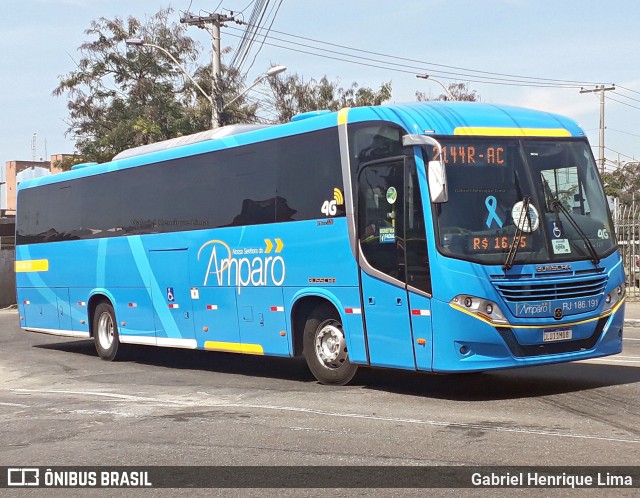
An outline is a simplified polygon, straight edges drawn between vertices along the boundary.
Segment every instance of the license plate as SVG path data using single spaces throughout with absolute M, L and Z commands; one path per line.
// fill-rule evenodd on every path
M 572 330 L 569 328 L 565 329 L 551 329 L 543 331 L 543 342 L 550 342 L 570 340 L 572 339 Z

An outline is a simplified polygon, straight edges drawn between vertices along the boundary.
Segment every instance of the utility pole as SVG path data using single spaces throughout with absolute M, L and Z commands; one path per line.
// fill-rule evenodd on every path
M 227 15 L 214 13 L 206 16 L 196 16 L 189 14 L 181 18 L 179 22 L 190 25 L 194 25 L 209 32 L 212 38 L 212 104 L 211 125 L 212 129 L 220 127 L 220 112 L 222 108 L 222 97 L 220 93 L 221 70 L 222 70 L 220 42 L 221 35 L 220 28 L 226 22 L 237 22 L 233 15 Z
M 605 85 L 600 85 L 590 90 L 581 88 L 580 93 L 594 93 L 599 92 L 600 96 L 600 114 L 599 137 L 599 160 L 601 171 L 601 175 L 605 173 L 605 123 L 604 119 L 605 101 L 605 92 L 614 90 L 616 89 L 614 85 L 610 87 L 605 87 Z

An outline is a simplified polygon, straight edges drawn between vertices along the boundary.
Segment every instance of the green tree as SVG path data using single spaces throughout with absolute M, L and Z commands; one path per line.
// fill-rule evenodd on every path
M 131 16 L 125 20 L 101 18 L 92 22 L 86 33 L 92 39 L 79 47 L 81 55 L 76 68 L 60 78 L 60 83 L 52 93 L 57 96 L 68 95 L 69 124 L 68 133 L 75 137 L 77 152 L 84 160 L 102 162 L 109 160 L 120 151 L 132 147 L 196 132 L 210 128 L 211 104 L 184 75 L 180 68 L 160 50 L 142 47 L 127 47 L 124 40 L 137 37 L 166 49 L 184 66 L 195 74 L 195 78 L 207 93 L 211 91 L 211 68 L 197 66 L 199 52 L 197 43 L 186 34 L 186 27 L 171 20 L 172 9 L 164 9 L 143 21 Z M 226 71 L 221 86 L 223 92 L 234 93 L 243 82 L 237 71 Z M 240 119 L 247 121 L 255 120 L 256 105 L 245 107 L 242 98 L 233 107 L 238 113 Z M 227 122 L 235 119 L 227 112 Z
M 630 205 L 635 201 L 637 202 L 640 198 L 640 162 L 635 161 L 628 162 L 609 173 L 604 173 L 602 176 L 606 195 L 618 198 L 623 204 Z
M 367 87 L 361 87 L 355 82 L 346 88 L 341 87 L 337 81 L 331 81 L 325 76 L 318 81 L 312 78 L 306 82 L 302 76 L 296 74 L 292 74 L 270 79 L 270 85 L 273 96 L 272 107 L 277 122 L 288 122 L 296 114 L 318 110 L 328 110 L 335 111 L 347 107 L 354 107 L 374 105 L 379 105 L 391 98 L 391 82 L 383 83 L 377 91 Z
M 207 95 L 215 94 L 222 124 L 289 121 L 294 114 L 321 109 L 337 110 L 346 107 L 381 104 L 391 98 L 391 83 L 383 83 L 378 90 L 353 84 L 345 89 L 324 77 L 318 81 L 314 79 L 307 81 L 295 74 L 270 80 L 270 95 L 258 102 L 244 95 L 234 100 L 246 87 L 245 76 L 236 69 L 223 66 L 219 88 L 213 93 L 210 64 L 199 65 L 199 45 L 186 34 L 187 27 L 173 19 L 173 9 L 163 9 L 142 21 L 133 17 L 95 20 L 85 32 L 90 39 L 79 47 L 80 56 L 75 69 L 60 77 L 60 81 L 52 94 L 66 97 L 69 112 L 67 132 L 77 141 L 75 155 L 60 162 L 62 168 L 67 169 L 77 162 L 105 162 L 124 149 L 209 129 L 211 125 L 211 103 L 163 51 L 144 46 L 128 47 L 124 40 L 138 38 L 165 49 L 185 68 Z
M 416 101 L 446 101 L 450 100 L 459 101 L 469 101 L 473 102 L 481 100 L 480 95 L 475 90 L 471 90 L 468 83 L 448 83 L 447 88 L 448 92 L 453 96 L 452 100 L 448 95 L 443 93 L 434 97 L 430 94 L 420 91 L 416 91 Z

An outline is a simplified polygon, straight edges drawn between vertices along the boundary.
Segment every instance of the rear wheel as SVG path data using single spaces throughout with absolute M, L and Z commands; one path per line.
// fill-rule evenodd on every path
M 105 302 L 101 302 L 96 308 L 93 319 L 93 333 L 96 350 L 101 358 L 107 361 L 111 361 L 115 359 L 121 346 L 120 345 L 118 330 L 115 317 L 115 313 L 112 304 Z
M 303 353 L 310 370 L 319 382 L 323 384 L 345 385 L 353 378 L 358 367 L 349 361 L 345 338 L 339 314 L 331 304 L 322 304 L 314 309 L 309 316 L 305 324 L 303 342 Z

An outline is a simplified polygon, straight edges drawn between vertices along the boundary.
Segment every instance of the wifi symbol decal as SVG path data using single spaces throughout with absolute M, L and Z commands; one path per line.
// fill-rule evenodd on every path
M 342 193 L 340 189 L 338 188 L 334 188 L 333 192 L 334 194 L 334 201 L 335 199 L 337 205 L 341 205 L 344 204 L 344 198 Z

